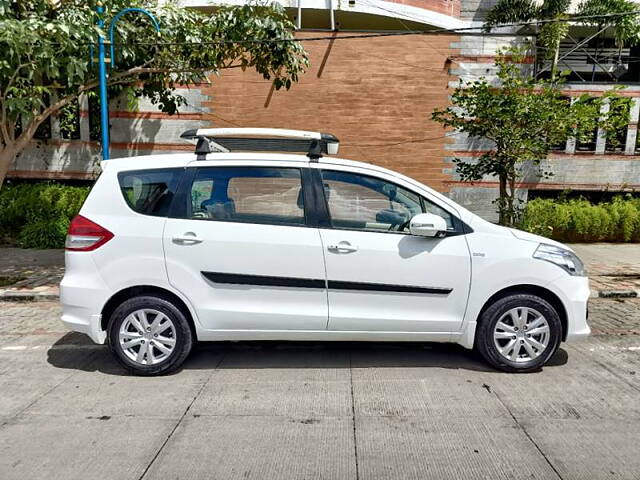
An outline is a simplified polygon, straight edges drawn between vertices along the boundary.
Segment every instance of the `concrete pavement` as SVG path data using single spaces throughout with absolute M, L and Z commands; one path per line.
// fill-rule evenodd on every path
M 1 247 L 0 252 L 0 300 L 29 301 L 37 300 L 48 301 L 56 301 L 59 296 L 59 284 L 64 274 L 64 249 L 52 249 L 42 250 Z
M 198 348 L 178 374 L 159 378 L 138 378 L 125 375 L 104 347 L 92 345 L 82 335 L 66 332 L 58 321 L 59 307 L 53 303 L 0 304 L 0 479 L 275 479 L 572 479 L 640 479 L 640 337 L 631 333 L 640 318 L 640 301 L 593 300 L 591 322 L 598 334 L 581 344 L 565 345 L 541 372 L 527 375 L 510 375 L 493 371 L 469 352 L 452 344 L 262 343 L 206 344 Z M 626 305 L 629 320 L 614 326 L 606 316 L 617 305 Z
M 619 244 L 609 243 L 592 243 L 590 244 L 570 244 L 585 264 L 590 280 L 590 284 L 592 291 L 592 296 L 609 297 L 640 297 L 640 244 L 634 243 Z

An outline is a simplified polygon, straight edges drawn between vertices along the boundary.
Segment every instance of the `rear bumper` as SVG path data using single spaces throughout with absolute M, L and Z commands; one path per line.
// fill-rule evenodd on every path
M 63 309 L 61 319 L 64 325 L 71 330 L 88 335 L 95 343 L 104 344 L 106 339 L 106 333 L 101 326 L 101 311 L 109 296 L 109 289 L 101 278 L 89 252 L 67 252 L 65 256 L 66 270 L 60 286 L 60 299 Z
M 106 332 L 101 329 L 101 314 L 85 316 L 81 311 L 79 315 L 69 311 L 65 307 L 61 319 L 63 324 L 70 330 L 88 335 L 94 343 L 100 344 L 104 344 L 106 340 Z

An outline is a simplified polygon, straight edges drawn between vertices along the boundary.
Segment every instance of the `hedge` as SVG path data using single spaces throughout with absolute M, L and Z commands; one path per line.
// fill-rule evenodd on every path
M 51 183 L 38 183 L 34 184 L 3 185 L 0 191 L 0 234 L 6 239 L 24 248 L 63 248 L 66 234 L 70 221 L 79 211 L 89 191 L 89 187 L 80 187 Z
M 640 242 L 640 198 L 618 196 L 609 202 L 594 204 L 582 198 L 569 200 L 539 199 L 530 200 L 525 207 L 521 229 L 561 241 L 574 242 Z

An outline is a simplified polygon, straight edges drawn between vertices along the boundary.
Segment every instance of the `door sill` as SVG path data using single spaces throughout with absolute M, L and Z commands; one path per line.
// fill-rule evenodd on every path
M 198 340 L 202 341 L 255 340 L 288 340 L 311 341 L 395 341 L 418 342 L 422 341 L 450 343 L 460 341 L 460 332 L 422 332 L 352 331 L 312 330 L 211 330 L 199 329 L 197 333 Z

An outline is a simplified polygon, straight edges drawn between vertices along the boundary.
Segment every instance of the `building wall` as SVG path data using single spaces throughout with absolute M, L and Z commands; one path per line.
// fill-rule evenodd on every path
M 404 36 L 365 39 L 355 41 L 311 42 L 304 44 L 310 55 L 311 68 L 290 91 L 274 91 L 270 82 L 265 82 L 256 74 L 235 69 L 224 72 L 221 78 L 214 78 L 212 86 L 201 90 L 211 98 L 205 104 L 211 111 L 210 118 L 213 125 L 220 126 L 293 128 L 331 132 L 341 140 L 340 156 L 370 162 L 398 170 L 443 191 L 449 175 L 445 172 L 446 132 L 429 119 L 432 109 L 448 104 L 450 78 L 447 59 L 454 51 L 449 48 L 453 38 L 448 36 L 428 37 Z M 304 33 L 301 37 L 315 35 Z
M 526 201 L 531 191 L 552 190 L 559 192 L 569 190 L 585 192 L 606 190 L 615 192 L 636 191 L 640 190 L 640 159 L 637 146 L 637 130 L 640 107 L 640 85 L 625 85 L 619 94 L 633 99 L 626 139 L 619 152 L 612 153 L 605 150 L 606 132 L 599 130 L 594 151 L 583 152 L 576 149 L 575 141 L 571 139 L 567 142 L 565 150 L 552 153 L 537 169 L 529 165 L 522 165 L 522 178 L 518 185 L 518 197 Z M 464 206 L 490 220 L 496 221 L 498 217 L 493 203 L 498 196 L 497 178 L 488 177 L 473 183 L 461 182 L 455 171 L 453 159 L 459 158 L 470 162 L 492 147 L 490 142 L 469 138 L 464 133 L 452 136 L 446 147 L 447 153 L 445 161 L 449 166 L 450 178 L 445 182 L 447 194 L 453 199 Z M 459 51 L 452 59 L 451 75 L 459 80 L 450 82 L 449 88 L 453 89 L 461 82 L 472 81 L 482 76 L 495 81 L 495 56 L 499 49 L 512 45 L 524 44 L 532 39 L 521 36 L 478 36 L 464 35 L 451 46 Z M 566 84 L 564 94 L 571 98 L 582 95 L 599 96 L 612 88 L 613 84 L 581 83 Z M 550 177 L 541 179 L 540 170 L 551 173 Z M 470 0 L 462 2 L 463 16 L 465 7 Z
M 461 0 L 460 13 L 460 18 L 475 21 L 481 21 L 485 16 L 487 11 L 496 4 L 499 0 Z
M 185 130 L 209 125 L 210 121 L 204 117 L 209 111 L 202 103 L 206 99 L 197 86 L 190 88 L 178 88 L 176 92 L 188 98 L 189 105 L 181 108 L 181 114 L 171 116 L 162 113 L 146 99 L 141 98 L 135 111 L 128 111 L 125 99 L 113 99 L 110 103 L 110 150 L 111 158 L 163 153 L 173 153 L 193 150 L 193 146 L 181 140 L 179 135 Z M 89 107 L 86 97 L 80 100 L 80 138 L 75 140 L 66 140 L 62 138 L 56 120 L 52 118 L 51 127 L 51 138 L 40 140 L 33 140 L 28 148 L 19 155 L 8 174 L 8 178 L 77 179 L 94 179 L 99 172 L 99 165 L 101 158 L 101 146 L 97 139 L 93 139 L 90 130 Z M 97 115 L 92 121 L 99 122 Z
M 448 134 L 429 118 L 433 108 L 448 105 L 449 85 L 455 79 L 449 73 L 449 57 L 458 52 L 449 46 L 458 38 L 450 36 L 401 36 L 357 40 L 310 42 L 304 44 L 310 56 L 310 68 L 290 90 L 275 91 L 271 83 L 255 73 L 234 69 L 224 71 L 221 77 L 211 76 L 212 84 L 179 91 L 189 100 L 189 106 L 181 109 L 181 116 L 166 116 L 143 98 L 135 112 L 128 112 L 124 100 L 110 103 L 111 157 L 116 158 L 132 155 L 193 150 L 193 146 L 178 138 L 185 129 L 205 126 L 270 127 L 326 131 L 337 135 L 341 142 L 340 156 L 373 163 L 394 169 L 413 177 L 441 191 L 448 190 L 446 182 L 450 176 L 446 165 Z M 59 137 L 44 141 L 34 141 L 32 146 L 20 156 L 10 176 L 52 178 L 90 178 L 96 174 L 99 157 L 99 143 L 88 138 L 88 108 L 85 101 L 81 109 L 82 125 L 80 140 L 62 142 Z M 299 33 L 300 38 L 319 35 L 315 33 Z
M 460 6 L 462 2 L 459 0 L 386 0 L 390 2 L 408 5 L 457 17 L 460 17 Z
M 497 219 L 493 202 L 498 194 L 496 179 L 488 177 L 473 184 L 461 182 L 455 171 L 453 158 L 473 159 L 491 147 L 489 143 L 444 130 L 429 119 L 433 108 L 446 106 L 453 90 L 460 82 L 474 80 L 481 76 L 495 79 L 495 55 L 500 48 L 528 40 L 518 35 L 499 35 L 425 36 L 409 35 L 366 39 L 304 42 L 312 63 L 309 69 L 289 91 L 274 91 L 272 83 L 251 72 L 231 69 L 211 78 L 212 84 L 180 89 L 190 104 L 175 116 L 164 115 L 148 102 L 142 99 L 136 111 L 128 111 L 124 103 L 116 100 L 111 103 L 111 153 L 114 158 L 140 154 L 191 151 L 194 147 L 178 138 L 184 130 L 204 126 L 229 127 L 272 127 L 317 130 L 333 133 L 341 139 L 341 156 L 384 166 L 407 174 L 448 195 L 468 208 L 491 220 Z M 640 186 L 640 158 L 636 154 L 636 138 L 640 100 L 640 86 L 630 86 L 621 93 L 634 98 L 626 145 L 616 154 L 605 152 L 605 132 L 600 132 L 594 152 L 576 152 L 575 142 L 569 141 L 564 152 L 555 152 L 542 167 L 554 175 L 547 179 L 540 179 L 535 168 L 525 165 L 518 195 L 525 200 L 532 190 L 638 190 Z M 90 137 L 87 99 L 81 103 L 80 140 L 63 141 L 53 121 L 51 140 L 36 141 L 19 158 L 9 176 L 39 178 L 94 178 L 98 170 L 99 144 Z M 397 0 L 393 2 L 415 6 L 431 11 L 451 11 L 452 17 L 477 25 L 496 0 Z M 612 85 L 578 84 L 567 86 L 567 95 L 600 95 Z M 299 38 L 332 34 L 328 32 L 299 32 Z

